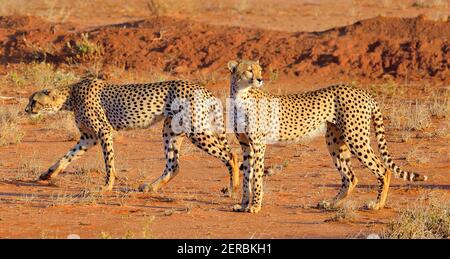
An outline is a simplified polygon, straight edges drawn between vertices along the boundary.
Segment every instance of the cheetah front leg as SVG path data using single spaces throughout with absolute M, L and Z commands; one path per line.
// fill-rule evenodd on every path
M 262 206 L 263 192 L 263 185 L 264 163 L 264 157 L 266 148 L 266 144 L 259 143 L 253 145 L 254 153 L 253 173 L 252 184 L 253 189 L 252 204 L 249 210 L 250 213 L 256 213 L 260 211 Z
M 252 194 L 253 171 L 254 155 L 254 151 L 250 145 L 242 142 L 240 142 L 243 153 L 243 170 L 244 174 L 243 181 L 243 194 L 241 204 L 237 204 L 232 207 L 233 211 L 237 211 L 242 212 L 250 210 L 250 197 Z
M 48 180 L 57 176 L 61 172 L 73 161 L 77 159 L 83 155 L 88 149 L 97 144 L 97 141 L 95 136 L 91 134 L 87 133 L 82 133 L 80 139 L 76 145 L 65 155 L 60 159 L 53 165 L 44 173 L 39 176 L 39 180 Z
M 163 174 L 150 185 L 146 184 L 139 185 L 139 191 L 143 192 L 156 191 L 162 187 L 166 184 L 178 174 L 179 170 L 179 160 L 180 150 L 183 139 L 184 134 L 177 134 L 172 130 L 171 125 L 171 119 L 167 118 L 164 122 L 163 133 L 163 137 L 165 148 L 166 165 Z

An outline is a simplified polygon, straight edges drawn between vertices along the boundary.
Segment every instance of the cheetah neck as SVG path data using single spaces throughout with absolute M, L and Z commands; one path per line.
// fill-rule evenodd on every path
M 249 85 L 245 87 L 239 85 L 238 79 L 233 75 L 231 78 L 230 92 L 230 96 L 233 100 L 234 99 L 238 97 L 244 97 L 252 87 Z
M 230 94 L 231 98 L 234 98 L 236 94 L 237 88 L 237 78 L 234 76 L 231 77 L 230 90 Z
M 69 86 L 58 88 L 59 95 L 64 101 L 63 105 L 62 105 L 60 110 L 68 111 L 72 111 L 74 106 L 73 97 L 73 86 L 71 85 Z

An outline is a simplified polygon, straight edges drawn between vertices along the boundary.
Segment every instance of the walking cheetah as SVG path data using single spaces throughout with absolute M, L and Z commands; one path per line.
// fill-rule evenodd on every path
M 394 164 L 387 150 L 382 116 L 379 108 L 373 97 L 365 91 L 348 85 L 339 84 L 318 90 L 304 93 L 284 95 L 274 95 L 259 89 L 263 84 L 259 62 L 245 61 L 229 61 L 228 66 L 231 73 L 231 98 L 234 102 L 232 124 L 241 146 L 244 160 L 243 165 L 244 175 L 242 203 L 232 207 L 236 211 L 245 211 L 255 213 L 260 211 L 263 194 L 263 186 L 262 182 L 264 162 L 264 155 L 267 142 L 297 141 L 303 138 L 317 135 L 321 128 L 325 128 L 326 143 L 334 163 L 342 177 L 342 185 L 337 195 L 331 202 L 325 202 L 321 205 L 339 206 L 344 198 L 349 195 L 357 183 L 357 179 L 352 170 L 350 162 L 351 154 L 355 155 L 377 178 L 378 188 L 377 201 L 373 204 L 368 206 L 372 209 L 382 209 L 385 203 L 392 171 L 396 177 L 411 181 L 425 181 L 427 177 L 418 174 L 404 171 Z M 376 137 L 383 162 L 378 157 L 371 148 L 369 134 L 371 117 L 373 118 Z
M 221 109 L 217 109 L 219 104 L 210 91 L 199 85 L 185 81 L 169 81 L 146 84 L 113 85 L 99 79 L 87 78 L 75 84 L 56 89 L 39 91 L 32 94 L 25 110 L 28 114 L 51 113 L 62 110 L 74 112 L 76 122 L 81 134 L 80 140 L 69 152 L 38 178 L 42 180 L 46 180 L 56 176 L 71 162 L 78 158 L 90 148 L 100 142 L 102 148 L 106 170 L 106 184 L 102 189 L 107 191 L 112 189 L 115 177 L 113 141 L 113 130 L 119 130 L 141 128 L 146 128 L 164 118 L 163 136 L 165 148 L 166 165 L 163 174 L 150 185 L 145 184 L 138 187 L 142 191 L 155 191 L 171 180 L 179 171 L 179 162 L 180 148 L 183 136 L 187 136 L 195 145 L 209 154 L 222 160 L 230 173 L 230 194 L 235 193 L 239 184 L 239 170 L 236 157 L 231 151 L 224 133 L 223 117 Z

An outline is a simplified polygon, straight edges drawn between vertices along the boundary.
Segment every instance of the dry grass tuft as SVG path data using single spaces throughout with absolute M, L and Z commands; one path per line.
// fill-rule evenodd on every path
M 401 107 L 397 107 L 397 109 L 391 109 L 391 112 L 389 113 L 389 117 L 391 121 L 391 126 L 396 129 L 403 130 L 422 130 L 431 126 L 431 114 L 426 104 L 424 104 L 417 102 L 414 104 L 402 105 Z
M 419 151 L 417 147 L 414 147 L 408 152 L 406 156 L 406 160 L 408 163 L 412 163 L 421 164 L 426 163 L 430 161 L 427 155 L 425 157 L 423 153 L 419 153 Z
M 443 200 L 429 195 L 422 196 L 409 207 L 400 211 L 400 215 L 389 223 L 386 229 L 382 235 L 383 238 L 396 239 L 424 239 L 449 238 L 450 234 L 450 202 L 447 200 Z
M 444 99 L 440 98 L 439 97 L 436 93 L 431 99 L 431 101 L 429 105 L 429 109 L 430 113 L 433 117 L 440 118 L 446 118 L 449 116 L 450 112 L 450 104 L 449 97 L 448 95 L 443 98 Z
M 146 4 L 148 10 L 152 16 L 159 16 L 163 15 L 167 13 L 169 7 L 167 2 L 166 1 L 156 0 L 147 0 Z
M 329 219 L 325 221 L 328 222 L 332 222 L 349 223 L 354 222 L 358 217 L 357 213 L 355 212 L 357 208 L 355 204 L 353 203 L 347 202 L 341 207 L 337 208 L 335 215 L 334 215 Z
M 12 107 L 0 107 L 0 146 L 4 146 L 12 144 L 16 144 L 21 142 L 24 136 L 24 132 L 20 126 L 18 122 L 20 114 L 19 106 L 14 106 Z
M 66 71 L 62 69 L 55 69 L 53 65 L 47 63 L 41 62 L 43 63 L 22 64 L 15 69 L 9 72 L 8 73 L 3 81 L 6 86 L 23 87 L 32 86 L 34 90 L 37 90 L 49 88 L 56 88 L 62 86 L 68 85 L 75 82 L 79 79 L 73 72 Z
M 391 75 L 385 75 L 384 77 L 383 75 L 384 82 L 380 84 L 374 84 L 370 85 L 368 90 L 373 93 L 377 95 L 385 96 L 390 97 L 400 96 L 404 94 L 405 93 L 407 88 L 403 85 L 399 85 L 394 79 Z
M 35 154 L 31 155 L 33 156 L 27 158 L 26 161 L 24 158 L 22 163 L 18 168 L 16 174 L 16 179 L 19 180 L 24 180 L 37 179 L 39 175 L 43 172 L 43 169 L 41 165 L 38 161 Z
M 433 8 L 440 7 L 444 8 L 448 7 L 448 5 L 447 0 L 415 0 L 413 4 L 412 5 L 413 7 L 422 8 Z

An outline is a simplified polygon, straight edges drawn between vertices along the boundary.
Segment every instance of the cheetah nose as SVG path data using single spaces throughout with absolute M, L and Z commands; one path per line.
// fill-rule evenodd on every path
M 260 85 L 264 84 L 263 83 L 263 79 L 262 78 L 258 78 L 257 81 L 259 84 Z
M 30 112 L 30 107 L 28 105 L 25 109 L 25 112 L 28 113 Z

